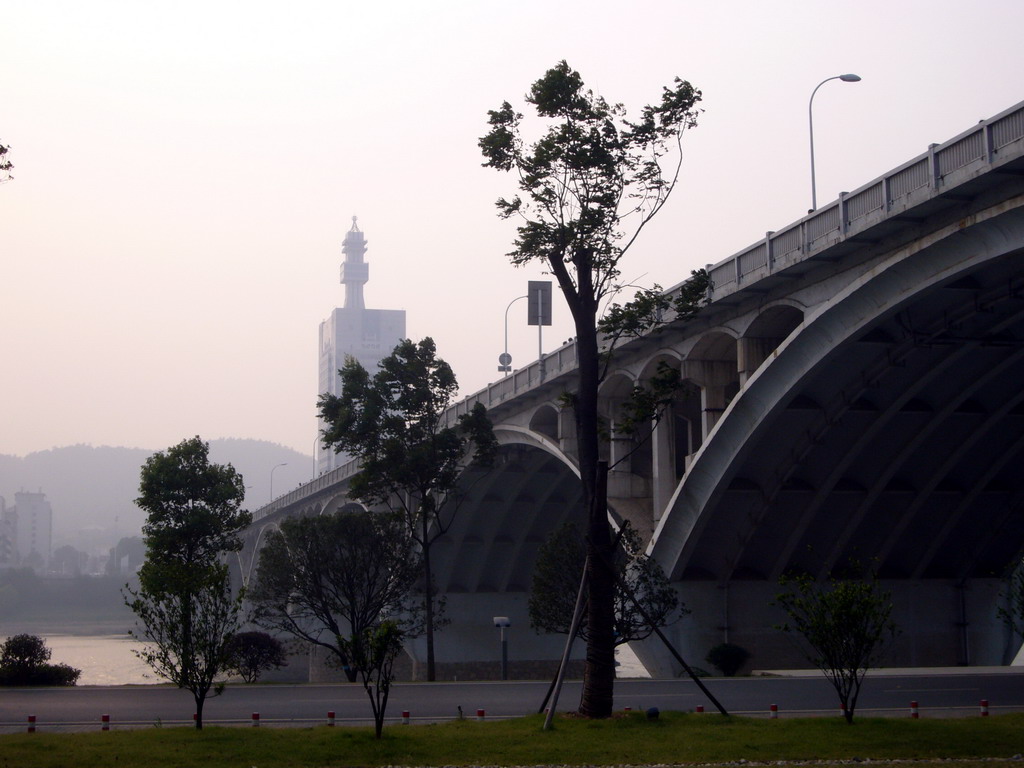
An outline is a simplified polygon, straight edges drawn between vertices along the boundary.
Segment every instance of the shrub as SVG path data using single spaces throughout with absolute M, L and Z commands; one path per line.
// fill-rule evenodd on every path
M 237 633 L 228 644 L 228 650 L 231 670 L 240 675 L 247 684 L 257 681 L 263 671 L 287 665 L 285 649 L 281 642 L 267 633 L 256 631 Z
M 74 686 L 82 672 L 65 664 L 48 664 L 52 652 L 46 647 L 44 639 L 34 635 L 21 634 L 8 638 L 0 648 L 0 685 L 7 686 Z
M 737 672 L 750 657 L 750 653 L 743 647 L 730 643 L 722 643 L 710 649 L 706 657 L 706 661 L 714 666 L 725 676 L 734 676 Z

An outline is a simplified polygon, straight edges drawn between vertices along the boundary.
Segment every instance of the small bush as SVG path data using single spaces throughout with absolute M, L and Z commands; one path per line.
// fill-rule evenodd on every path
M 230 669 L 240 675 L 246 683 L 252 683 L 258 680 L 263 671 L 287 665 L 287 655 L 281 642 L 265 632 L 253 631 L 239 633 L 233 636 L 228 645 L 228 652 L 230 660 Z
M 38 636 L 23 634 L 7 638 L 0 648 L 0 686 L 75 686 L 82 671 L 65 664 L 48 664 L 52 652 L 45 645 L 45 641 Z
M 734 676 L 737 672 L 750 657 L 750 653 L 743 647 L 730 643 L 723 643 L 711 648 L 706 657 L 706 661 L 714 666 L 725 676 Z

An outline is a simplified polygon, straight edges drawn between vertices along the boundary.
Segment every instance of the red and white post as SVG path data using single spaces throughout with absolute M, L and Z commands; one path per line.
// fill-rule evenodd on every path
M 778 719 L 778 704 L 770 704 L 770 711 L 769 715 L 770 719 Z
M 402 711 L 402 724 L 406 725 L 410 724 L 410 711 Z
M 919 712 L 918 701 L 912 700 L 910 705 L 910 715 L 912 719 L 919 719 Z
M 989 701 L 986 699 L 982 699 L 980 702 L 980 716 L 985 717 L 989 716 Z
M 252 727 L 259 727 L 260 723 L 260 713 L 256 712 L 253 712 L 251 718 L 252 716 Z
M 110 714 L 102 714 L 101 717 L 101 731 L 110 731 Z
M 327 716 L 327 724 L 330 728 L 335 726 L 335 711 L 328 711 Z
M 27 733 L 36 733 L 36 715 L 28 715 L 27 720 Z

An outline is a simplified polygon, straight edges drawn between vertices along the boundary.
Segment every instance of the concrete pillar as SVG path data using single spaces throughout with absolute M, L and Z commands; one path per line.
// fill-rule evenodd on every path
M 681 371 L 684 378 L 690 379 L 701 387 L 702 433 L 702 440 L 707 438 L 724 411 L 727 404 L 727 387 L 736 381 L 737 373 L 733 363 L 719 360 L 685 360 Z
M 652 470 L 653 516 L 654 523 L 659 521 L 676 486 L 675 464 L 673 455 L 674 439 L 674 415 L 671 405 L 666 410 L 661 420 L 652 425 Z
M 751 375 L 761 366 L 777 345 L 776 340 L 761 338 L 739 338 L 737 342 L 737 365 L 740 387 L 744 386 Z

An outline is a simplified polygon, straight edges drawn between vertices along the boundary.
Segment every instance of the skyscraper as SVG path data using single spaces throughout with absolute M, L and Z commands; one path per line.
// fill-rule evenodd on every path
M 367 248 L 367 241 L 357 225 L 357 218 L 353 216 L 352 225 L 343 242 L 342 250 L 345 258 L 341 266 L 340 281 L 345 287 L 345 302 L 343 307 L 334 309 L 329 318 L 321 323 L 319 334 L 319 393 L 341 394 L 341 380 L 338 372 L 348 357 L 356 358 L 373 376 L 377 370 L 379 361 L 390 354 L 394 348 L 405 336 L 405 310 L 366 310 L 362 287 L 368 282 L 369 266 L 364 259 Z M 318 441 L 317 468 L 318 475 L 336 468 L 347 460 L 347 456 L 321 447 Z M 318 421 L 318 433 L 324 425 Z

